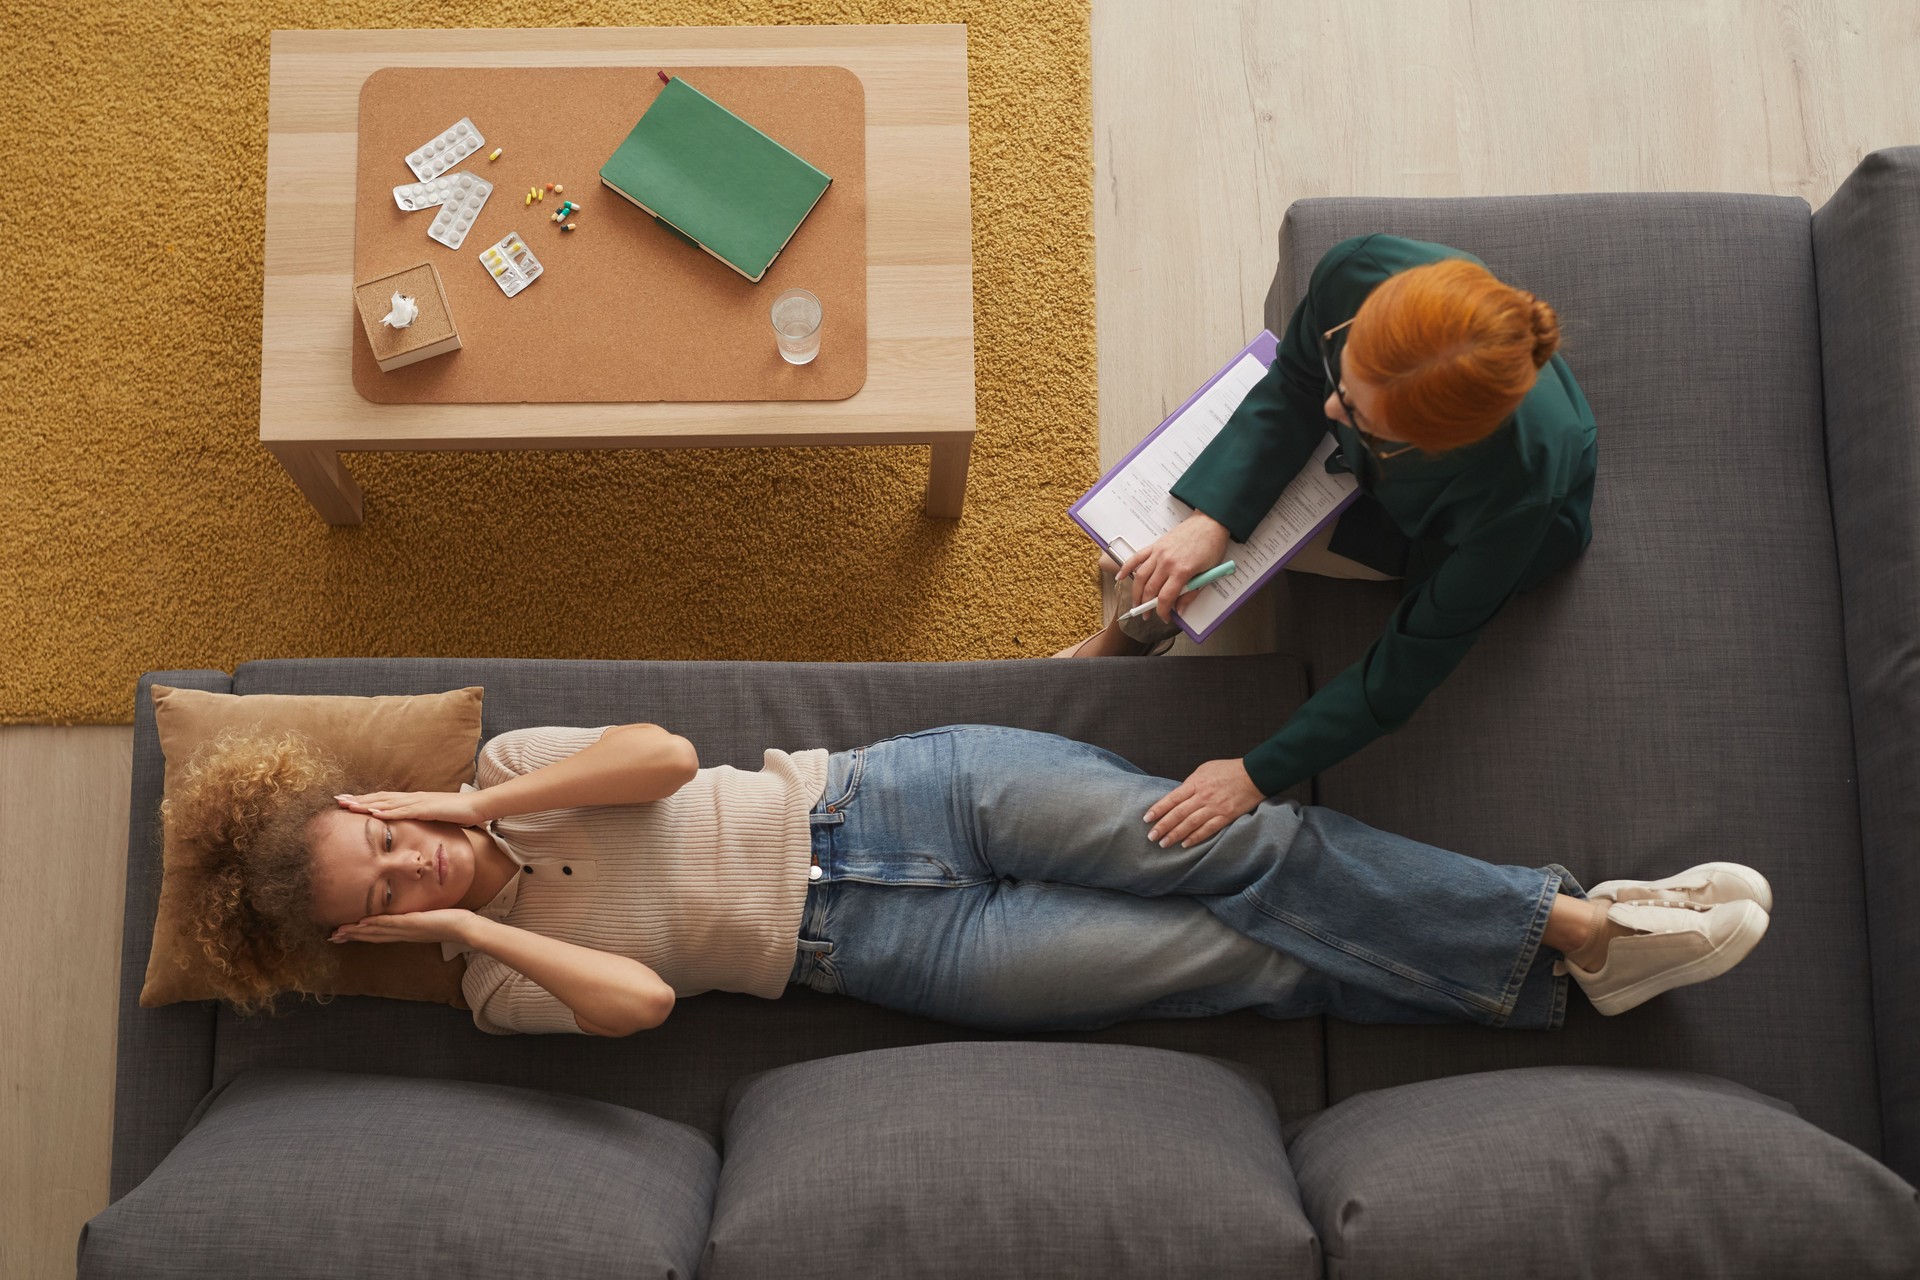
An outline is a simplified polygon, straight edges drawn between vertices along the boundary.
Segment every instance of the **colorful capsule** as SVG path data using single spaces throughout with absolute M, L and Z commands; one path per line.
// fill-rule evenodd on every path
M 488 156 L 489 161 L 496 161 L 502 153 L 502 148 L 496 146 Z
M 563 224 L 563 231 L 568 232 L 575 230 L 575 224 L 571 222 Z

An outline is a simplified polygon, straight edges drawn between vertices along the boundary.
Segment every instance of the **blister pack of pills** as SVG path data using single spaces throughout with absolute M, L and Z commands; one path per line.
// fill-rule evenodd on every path
M 442 195 L 437 213 L 427 233 L 430 237 L 452 249 L 458 249 L 463 243 L 476 218 L 493 189 L 493 183 L 466 173 L 450 175 L 451 184 Z
M 484 146 L 484 138 L 474 126 L 469 118 L 464 117 L 440 135 L 406 156 L 408 165 L 423 182 L 432 180 L 451 169 L 462 160 Z
M 393 187 L 393 195 L 397 205 L 401 210 L 410 212 L 438 206 L 443 203 L 447 193 L 453 186 L 456 175 L 444 175 L 429 181 Z
M 480 261 L 508 297 L 515 296 L 542 273 L 542 266 L 515 231 L 479 254 Z

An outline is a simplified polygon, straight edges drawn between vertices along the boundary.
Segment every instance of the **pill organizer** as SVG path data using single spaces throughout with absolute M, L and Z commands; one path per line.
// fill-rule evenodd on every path
M 396 203 L 401 210 L 410 212 L 437 206 L 443 203 L 447 192 L 453 187 L 456 175 L 444 175 L 429 181 L 393 187 L 393 193 Z
M 464 117 L 440 135 L 406 156 L 408 165 L 423 182 L 436 178 L 482 147 L 485 140 L 469 119 Z
M 496 244 L 481 252 L 480 261 L 508 297 L 514 296 L 542 273 L 542 267 L 516 231 L 508 235 Z
M 459 249 L 494 187 L 492 183 L 467 173 L 451 174 L 452 184 L 445 192 L 428 233 L 431 238 L 453 249 Z

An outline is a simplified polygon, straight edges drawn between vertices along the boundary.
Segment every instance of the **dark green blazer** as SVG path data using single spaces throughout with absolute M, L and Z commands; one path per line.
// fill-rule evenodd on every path
M 1328 431 L 1339 441 L 1328 470 L 1354 469 L 1362 494 L 1340 519 L 1329 549 L 1405 579 L 1408 591 L 1366 656 L 1315 692 L 1279 731 L 1244 757 L 1251 778 L 1269 796 L 1321 771 L 1402 724 L 1449 674 L 1506 601 L 1568 564 L 1588 546 L 1596 461 L 1596 427 L 1590 408 L 1564 360 L 1556 353 L 1516 412 L 1491 435 L 1471 445 L 1431 456 L 1417 450 L 1379 462 L 1350 427 L 1325 417 L 1323 404 L 1330 391 L 1319 351 L 1318 336 L 1352 318 L 1368 294 L 1392 274 L 1448 257 L 1479 259 L 1445 246 L 1378 234 L 1342 241 L 1322 258 L 1281 339 L 1276 362 L 1172 489 L 1174 497 L 1224 523 L 1236 541 L 1246 540 Z M 1332 339 L 1336 362 L 1345 331 Z

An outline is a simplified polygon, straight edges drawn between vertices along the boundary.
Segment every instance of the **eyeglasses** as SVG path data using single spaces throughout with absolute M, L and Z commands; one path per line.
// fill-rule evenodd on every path
M 1335 371 L 1331 341 L 1334 335 L 1349 327 L 1355 321 L 1351 319 L 1326 331 L 1319 336 L 1319 348 L 1326 378 L 1354 430 L 1360 437 L 1364 446 L 1376 461 L 1382 462 L 1410 451 L 1418 446 L 1408 443 L 1383 452 L 1383 446 L 1390 443 L 1369 432 L 1363 424 L 1364 420 L 1357 409 L 1348 398 L 1343 383 Z

